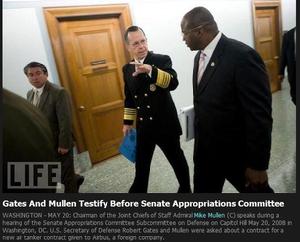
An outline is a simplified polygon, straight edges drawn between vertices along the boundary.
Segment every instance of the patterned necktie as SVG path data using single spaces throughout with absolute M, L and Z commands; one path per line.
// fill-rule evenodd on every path
M 39 103 L 40 96 L 39 95 L 38 90 L 34 90 L 34 94 L 32 104 L 35 106 L 37 106 Z
M 205 68 L 205 60 L 206 54 L 202 51 L 201 50 L 199 61 L 198 73 L 197 78 L 197 84 L 199 84 L 203 75 Z

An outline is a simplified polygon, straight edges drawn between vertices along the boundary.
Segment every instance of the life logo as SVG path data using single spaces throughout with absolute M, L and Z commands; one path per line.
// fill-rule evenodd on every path
M 7 167 L 7 182 L 8 188 L 17 189 L 15 188 L 30 189 L 36 188 L 43 189 L 56 188 L 57 183 L 61 183 L 61 164 L 58 162 L 8 162 Z

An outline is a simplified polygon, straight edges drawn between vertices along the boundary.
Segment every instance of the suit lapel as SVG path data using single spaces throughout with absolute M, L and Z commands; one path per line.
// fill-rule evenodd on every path
M 33 102 L 33 98 L 34 94 L 33 90 L 30 90 L 28 94 L 28 100 L 31 104 Z
M 41 111 L 42 110 L 48 97 L 49 93 L 50 84 L 47 82 L 49 81 L 47 81 L 44 88 L 43 92 L 40 98 L 40 103 L 39 101 L 38 107 Z
M 220 60 L 220 58 L 224 50 L 226 39 L 226 38 L 222 33 L 222 36 L 218 43 L 208 64 L 207 65 L 202 77 L 201 81 L 198 86 L 198 93 L 201 93 L 205 88 L 208 84 L 213 74 L 216 70 L 218 67 Z

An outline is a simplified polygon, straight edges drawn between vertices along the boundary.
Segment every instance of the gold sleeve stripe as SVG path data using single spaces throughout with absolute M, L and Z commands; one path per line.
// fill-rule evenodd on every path
M 124 110 L 124 120 L 135 120 L 136 118 L 136 109 L 126 108 Z
M 171 78 L 172 78 L 172 75 L 168 73 L 157 68 L 157 76 L 156 85 L 161 87 L 163 88 L 167 88 L 169 86 Z

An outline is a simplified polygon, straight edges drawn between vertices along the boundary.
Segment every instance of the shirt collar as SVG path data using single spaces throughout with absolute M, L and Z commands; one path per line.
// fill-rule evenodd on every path
M 42 87 L 38 88 L 33 87 L 33 91 L 36 92 L 37 91 L 40 96 L 43 92 L 45 85 L 45 83 Z
M 219 31 L 218 33 L 211 42 L 207 45 L 203 51 L 204 52 L 206 56 L 210 58 L 212 56 L 213 52 L 215 49 L 222 35 L 221 31 L 220 33 Z
M 143 64 L 144 61 L 146 57 L 140 60 L 135 59 L 134 58 L 135 62 L 139 62 L 139 63 Z

